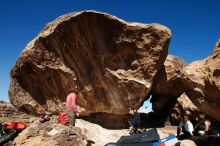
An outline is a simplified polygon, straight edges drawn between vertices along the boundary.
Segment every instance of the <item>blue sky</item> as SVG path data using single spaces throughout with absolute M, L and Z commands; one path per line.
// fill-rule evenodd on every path
M 159 23 L 169 27 L 172 31 L 172 38 L 169 49 L 169 53 L 178 56 L 189 63 L 193 61 L 202 59 L 208 56 L 212 50 L 218 38 L 220 38 L 220 1 L 218 0 L 160 0 L 115 0 L 0 0 L 0 7 L 0 55 L 0 99 L 8 102 L 9 74 L 10 70 L 16 62 L 17 58 L 28 42 L 32 40 L 40 31 L 45 25 L 47 23 L 64 14 L 75 11 L 88 10 L 95 10 L 105 12 L 116 16 L 130 22 L 155 23 Z

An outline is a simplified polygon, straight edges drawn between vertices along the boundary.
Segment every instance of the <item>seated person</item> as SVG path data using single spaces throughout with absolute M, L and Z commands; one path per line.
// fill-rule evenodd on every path
M 137 133 L 137 129 L 139 126 L 141 122 L 140 117 L 140 115 L 136 109 L 132 108 L 130 108 L 130 114 L 134 115 L 133 116 L 133 117 L 131 120 L 130 118 L 128 122 L 132 129 L 131 128 L 130 134 Z
M 195 134 L 199 136 L 203 136 L 211 134 L 211 124 L 210 120 L 206 119 L 207 118 L 203 118 L 199 120 L 195 127 Z
M 177 129 L 177 135 L 178 139 L 182 140 L 183 139 L 189 138 L 193 136 L 193 133 L 194 129 L 192 123 L 189 121 L 187 116 L 184 116 L 184 117 L 179 125 L 179 127 Z M 180 133 L 182 132 L 183 134 Z

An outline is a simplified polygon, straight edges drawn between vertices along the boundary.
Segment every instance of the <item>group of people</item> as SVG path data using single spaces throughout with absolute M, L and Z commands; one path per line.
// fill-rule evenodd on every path
M 197 119 L 195 126 L 193 126 L 193 125 L 190 120 L 189 120 L 187 116 L 184 116 L 182 119 L 182 120 L 177 129 L 177 137 L 180 139 L 191 138 L 189 137 L 196 136 L 203 136 L 212 134 L 213 128 L 211 124 L 210 120 L 206 119 L 204 115 L 201 119 Z
M 195 126 L 193 126 L 193 125 L 190 120 L 189 120 L 187 116 L 185 116 L 181 118 L 181 121 L 178 127 L 177 128 L 177 135 L 178 139 L 185 139 L 189 138 L 193 136 L 200 136 L 209 135 L 211 132 L 211 122 L 207 119 L 204 117 L 200 119 L 197 121 L 196 122 Z M 134 108 L 130 108 L 130 114 L 134 115 L 133 116 L 132 118 L 128 120 L 128 122 L 130 126 L 130 134 L 134 134 L 138 133 L 138 127 L 141 127 L 141 122 L 140 115 L 136 109 Z

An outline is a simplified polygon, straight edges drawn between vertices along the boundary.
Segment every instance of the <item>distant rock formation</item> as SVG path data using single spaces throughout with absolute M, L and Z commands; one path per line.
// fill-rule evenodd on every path
M 169 29 L 159 24 L 128 23 L 113 16 L 103 13 L 92 11 L 81 11 L 83 12 L 72 13 L 62 16 L 47 25 L 35 39 L 28 44 L 21 54 L 15 65 L 11 71 L 10 96 L 11 103 L 23 111 L 35 114 L 39 114 L 46 110 L 52 113 L 57 113 L 63 108 L 63 104 L 70 89 L 77 85 L 81 88 L 77 101 L 82 110 L 81 115 L 89 115 L 93 113 L 126 114 L 130 106 L 138 107 L 151 90 L 155 75 L 156 75 L 166 59 L 171 33 Z
M 220 107 L 219 109 L 220 103 L 220 51 L 220 39 L 219 39 L 214 49 L 209 57 L 203 60 L 194 62 L 192 63 L 188 66 L 184 68 L 182 78 L 182 82 L 186 89 L 186 94 L 199 109 L 201 111 L 211 116 L 220 122 Z
M 36 118 L 37 117 L 31 116 L 29 115 L 20 111 L 14 107 L 9 103 L 8 103 L 1 101 L 0 102 L 0 123 L 7 124 L 13 122 L 18 122 L 18 121 L 26 123 L 28 125 L 32 123 Z

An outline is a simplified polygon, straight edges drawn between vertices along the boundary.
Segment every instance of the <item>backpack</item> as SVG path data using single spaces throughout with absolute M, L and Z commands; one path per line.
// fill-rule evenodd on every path
M 14 129 L 19 132 L 20 132 L 26 128 L 27 126 L 25 123 L 21 122 L 12 122 L 14 123 L 4 124 L 4 126 L 5 128 L 10 129 Z
M 60 124 L 68 126 L 69 124 L 69 118 L 68 114 L 64 113 L 66 112 L 61 112 L 58 117 L 57 119 L 57 123 Z

